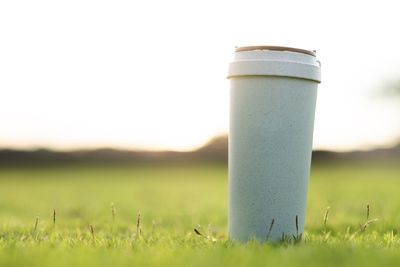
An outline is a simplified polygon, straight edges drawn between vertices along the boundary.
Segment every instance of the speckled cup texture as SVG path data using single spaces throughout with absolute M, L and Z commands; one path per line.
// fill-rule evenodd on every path
M 230 67 L 230 121 L 229 144 L 229 204 L 228 219 L 229 237 L 234 240 L 245 242 L 252 239 L 256 239 L 261 242 L 300 238 L 304 229 L 308 184 L 311 160 L 314 118 L 318 84 L 320 80 L 320 65 L 315 56 L 302 54 L 297 52 L 258 50 L 256 51 L 236 52 L 235 65 Z M 251 62 L 266 61 L 264 66 L 258 62 L 255 70 Z M 285 64 L 289 65 L 294 64 L 285 71 Z M 277 67 L 283 68 L 283 70 L 273 69 Z M 243 63 L 243 67 L 236 65 Z

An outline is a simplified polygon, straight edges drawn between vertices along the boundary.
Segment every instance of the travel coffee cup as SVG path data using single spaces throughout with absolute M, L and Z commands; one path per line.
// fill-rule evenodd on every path
M 230 239 L 244 241 L 255 239 L 262 241 L 277 241 L 281 239 L 300 239 L 304 229 L 305 216 L 312 147 L 314 118 L 318 83 L 320 83 L 320 64 L 316 57 L 315 51 L 311 51 L 294 48 L 270 46 L 237 47 L 234 59 L 229 65 L 230 93 L 229 171 L 229 206 L 228 225 Z

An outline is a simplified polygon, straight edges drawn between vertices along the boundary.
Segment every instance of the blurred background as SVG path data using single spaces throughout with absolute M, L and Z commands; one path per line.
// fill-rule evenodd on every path
M 396 33 L 400 21 L 395 1 L 204 1 L 25 1 L 0 2 L 0 169 L 0 218 L 14 225 L 23 224 L 25 219 L 34 218 L 35 214 L 49 214 L 53 207 L 62 210 L 66 219 L 92 218 L 104 212 L 112 201 L 121 211 L 122 217 L 129 221 L 135 211 L 142 210 L 149 220 L 161 220 L 166 224 L 189 214 L 186 225 L 214 223 L 225 230 L 229 85 L 226 79 L 228 63 L 232 60 L 235 46 L 252 45 L 279 45 L 315 50 L 322 65 L 322 82 L 319 87 L 314 136 L 313 168 L 310 187 L 309 222 L 317 221 L 326 206 L 341 206 L 343 215 L 337 217 L 338 223 L 348 221 L 348 213 L 369 201 L 377 206 L 381 216 L 396 220 L 398 206 L 385 205 L 397 194 L 391 189 L 399 185 L 400 142 L 400 39 Z M 194 206 L 186 204 L 188 198 L 209 196 Z M 355 191 L 360 197 L 350 205 L 346 204 Z M 330 187 L 332 180 L 343 181 L 344 186 Z
M 398 142 L 400 133 L 399 99 L 392 87 L 399 88 L 400 66 L 400 39 L 394 33 L 399 22 L 395 1 L 336 1 L 332 3 L 317 1 L 205 1 L 94 1 L 84 0 L 65 3 L 49 1 L 7 1 L 0 5 L 1 60 L 0 147 L 21 149 L 46 148 L 61 150 L 104 147 L 128 149 L 173 150 L 186 151 L 198 148 L 213 136 L 227 133 L 228 123 L 229 84 L 226 78 L 228 64 L 232 59 L 235 46 L 252 45 L 280 45 L 315 50 L 322 64 L 323 81 L 319 90 L 314 143 L 315 148 L 344 151 L 394 145 Z

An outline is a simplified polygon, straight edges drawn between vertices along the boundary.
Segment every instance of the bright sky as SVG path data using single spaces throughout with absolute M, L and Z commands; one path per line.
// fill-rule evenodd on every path
M 0 1 L 0 147 L 49 147 L 59 149 L 83 147 L 112 146 L 122 148 L 141 148 L 186 150 L 200 145 L 216 134 L 226 133 L 228 128 L 229 83 L 226 79 L 228 64 L 232 59 L 235 46 L 250 45 L 280 45 L 315 50 L 322 65 L 322 82 L 319 89 L 314 138 L 314 147 L 341 150 L 383 145 L 393 142 L 400 136 L 399 102 L 384 100 L 375 93 L 384 82 L 400 76 L 400 41 L 399 32 L 400 19 L 397 1 L 212 1 L 162 1 L 93 1 L 85 0 L 53 1 Z

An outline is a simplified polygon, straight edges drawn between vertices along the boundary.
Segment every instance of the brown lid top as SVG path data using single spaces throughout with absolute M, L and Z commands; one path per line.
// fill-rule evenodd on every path
M 301 53 L 313 56 L 315 57 L 316 56 L 316 52 L 314 49 L 313 51 L 295 48 L 290 47 L 276 46 L 245 46 L 243 47 L 237 47 L 235 50 L 235 52 L 251 51 L 258 50 L 263 50 L 282 51 L 287 51 Z

